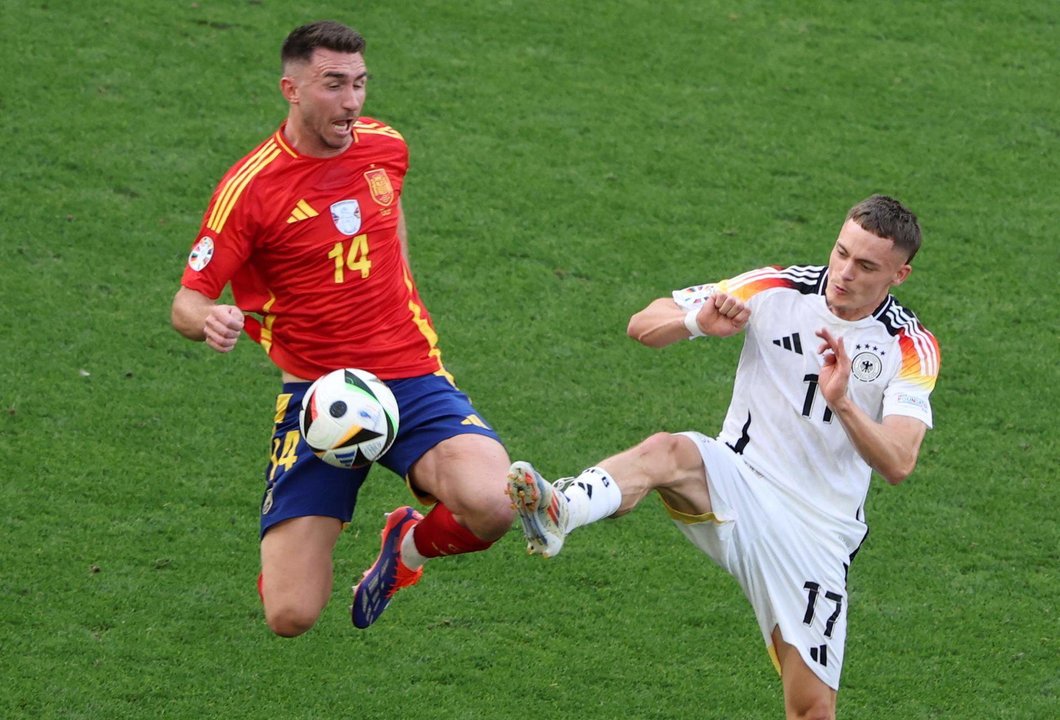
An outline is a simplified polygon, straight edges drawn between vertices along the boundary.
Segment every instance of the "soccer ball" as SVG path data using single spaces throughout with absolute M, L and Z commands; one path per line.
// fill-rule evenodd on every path
M 322 376 L 313 383 L 303 397 L 299 420 L 302 436 L 314 454 L 328 464 L 342 468 L 356 468 L 363 467 L 380 458 L 392 445 L 398 430 L 398 408 L 396 399 L 388 386 L 371 373 L 363 370 L 346 368 L 334 371 Z

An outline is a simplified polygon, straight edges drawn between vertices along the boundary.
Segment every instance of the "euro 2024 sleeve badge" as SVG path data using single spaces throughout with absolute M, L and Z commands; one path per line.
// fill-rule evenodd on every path
M 212 238 L 208 236 L 202 236 L 189 253 L 188 266 L 193 270 L 197 272 L 201 271 L 208 265 L 214 254 L 214 242 Z

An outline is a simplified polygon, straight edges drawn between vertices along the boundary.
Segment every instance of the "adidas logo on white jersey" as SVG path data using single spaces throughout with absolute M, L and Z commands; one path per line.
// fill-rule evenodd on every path
M 799 333 L 796 332 L 789 336 L 787 336 L 771 341 L 774 345 L 801 355 L 803 354 Z

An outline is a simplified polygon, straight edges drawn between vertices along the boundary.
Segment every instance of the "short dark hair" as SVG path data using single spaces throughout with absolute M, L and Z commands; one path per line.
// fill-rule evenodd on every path
M 853 220 L 864 229 L 881 238 L 892 240 L 896 248 L 902 249 L 908 253 L 907 263 L 913 259 L 920 247 L 922 238 L 916 215 L 894 198 L 879 194 L 875 194 L 852 207 L 846 216 L 846 220 Z
M 324 20 L 302 25 L 291 32 L 284 41 L 281 51 L 281 67 L 285 69 L 289 62 L 304 62 L 309 61 L 314 51 L 318 48 L 353 54 L 363 52 L 365 48 L 365 40 L 358 32 L 340 22 Z

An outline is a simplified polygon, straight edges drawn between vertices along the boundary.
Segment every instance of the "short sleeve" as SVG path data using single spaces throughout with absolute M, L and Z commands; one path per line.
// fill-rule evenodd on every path
M 215 299 L 219 296 L 224 287 L 247 259 L 252 249 L 253 237 L 246 208 L 250 200 L 245 191 L 237 200 L 223 223 L 211 223 L 210 219 L 224 186 L 219 186 L 204 216 L 197 240 L 190 253 L 181 280 L 183 286 Z
M 713 284 L 709 284 L 697 285 L 673 291 L 672 297 L 676 304 L 683 309 L 690 310 L 699 307 L 710 297 L 715 293 L 717 285 Z
M 929 428 L 933 427 L 933 416 L 929 398 L 930 392 L 922 387 L 897 379 L 885 390 L 883 404 L 882 416 L 897 415 L 912 417 L 923 421 Z
M 937 342 L 933 335 L 916 321 L 906 326 L 898 335 L 899 345 L 902 359 L 899 371 L 884 392 L 882 416 L 895 415 L 909 416 L 922 420 L 928 427 L 932 427 L 932 411 L 930 403 L 930 395 L 935 386 L 941 362 L 941 353 Z

